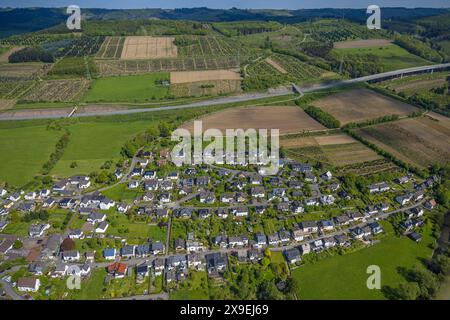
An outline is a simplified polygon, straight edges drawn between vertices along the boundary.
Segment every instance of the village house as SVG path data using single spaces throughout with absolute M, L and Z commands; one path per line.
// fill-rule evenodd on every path
M 30 292 L 36 292 L 39 290 L 40 286 L 40 280 L 36 278 L 24 277 L 20 278 L 19 278 L 17 282 L 17 288 L 19 291 Z
M 264 198 L 265 196 L 265 191 L 264 187 L 255 187 L 251 188 L 251 196 L 255 198 Z
M 107 267 L 107 270 L 108 274 L 114 278 L 124 278 L 127 272 L 128 266 L 124 263 L 119 262 L 115 262 Z
M 300 248 L 302 255 L 305 255 L 310 253 L 311 249 L 311 247 L 309 243 L 305 243 L 300 246 Z
M 101 233 L 99 234 L 105 233 L 107 229 L 109 226 L 109 224 L 105 221 L 101 221 L 103 222 L 100 222 L 97 226 L 94 231 L 96 232 L 94 233 Z
M 243 217 L 248 216 L 249 212 L 249 211 L 247 207 L 239 207 L 232 209 L 232 211 L 233 215 L 237 217 Z
M 200 203 L 213 204 L 215 201 L 215 196 L 213 192 L 207 191 L 201 191 L 199 195 L 199 199 Z
M 104 250 L 103 251 L 103 257 L 107 260 L 115 260 L 116 256 L 116 249 L 114 248 L 108 248 Z
M 300 222 L 299 225 L 303 232 L 304 233 L 315 233 L 318 231 L 318 227 L 317 222 L 313 221 L 302 221 L 304 222 Z
M 72 262 L 81 260 L 80 259 L 80 253 L 76 250 L 71 250 L 69 251 L 63 251 L 62 253 L 62 257 L 63 261 L 68 262 Z

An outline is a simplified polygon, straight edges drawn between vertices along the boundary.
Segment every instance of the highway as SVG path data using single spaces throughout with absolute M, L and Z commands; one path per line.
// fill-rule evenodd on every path
M 213 99 L 181 105 L 160 107 L 131 109 L 123 109 L 123 104 L 118 109 L 116 105 L 111 105 L 103 110 L 99 110 L 89 111 L 89 106 L 84 107 L 84 112 L 75 111 L 74 113 L 72 108 L 33 109 L 27 110 L 11 110 L 0 113 L 0 121 L 17 120 L 44 119 L 54 119 L 68 117 L 74 118 L 81 117 L 104 116 L 133 114 L 184 109 L 218 105 L 243 102 L 267 98 L 271 98 L 291 94 L 295 92 L 301 94 L 313 92 L 340 86 L 363 82 L 381 80 L 399 76 L 445 69 L 450 68 L 450 63 L 440 64 L 402 69 L 352 79 L 336 81 L 324 84 L 318 84 L 301 88 L 293 84 L 293 91 L 286 88 L 276 89 L 272 89 L 264 93 L 256 93 L 244 94 Z

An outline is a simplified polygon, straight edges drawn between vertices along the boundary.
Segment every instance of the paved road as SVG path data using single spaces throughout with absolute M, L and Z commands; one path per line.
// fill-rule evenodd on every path
M 219 98 L 181 105 L 150 108 L 128 109 L 114 110 L 114 105 L 107 109 L 103 110 L 97 110 L 93 112 L 89 112 L 89 106 L 85 107 L 86 113 L 74 113 L 71 117 L 80 117 L 103 116 L 131 114 L 183 109 L 218 105 L 232 103 L 243 102 L 260 99 L 282 96 L 292 93 L 288 88 L 277 90 L 271 90 L 265 93 L 259 93 L 245 94 Z M 437 70 L 450 68 L 450 63 L 441 64 L 410 68 L 397 70 L 353 79 L 336 81 L 325 84 L 319 84 L 301 88 L 295 85 L 294 90 L 300 94 L 312 92 L 350 84 L 371 81 L 384 79 L 397 76 Z M 72 109 L 71 107 L 69 112 L 60 110 L 63 113 L 56 111 L 59 110 L 55 108 L 51 110 L 33 110 L 7 111 L 0 114 L 0 121 L 15 120 L 42 119 L 52 119 L 66 117 Z

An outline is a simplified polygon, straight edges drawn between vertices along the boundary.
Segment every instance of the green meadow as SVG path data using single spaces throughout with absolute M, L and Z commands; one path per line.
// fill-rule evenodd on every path
M 126 76 L 101 78 L 94 80 L 90 90 L 88 92 L 84 98 L 84 101 L 89 102 L 99 102 L 106 101 L 113 102 L 126 101 L 133 102 L 165 98 L 170 88 L 156 83 L 161 80 L 169 80 L 169 73 L 151 73 L 153 74 Z
M 39 173 L 44 163 L 48 160 L 50 155 L 55 149 L 55 144 L 63 133 L 56 131 L 47 129 L 45 125 L 9 128 L 4 128 L 0 127 L 0 181 L 6 181 L 15 186 L 21 186 L 30 181 L 33 177 Z
M 380 62 L 383 66 L 385 72 L 393 70 L 413 67 L 425 65 L 432 64 L 432 63 L 422 58 L 417 56 L 410 53 L 404 49 L 396 45 L 392 44 L 387 46 L 381 47 L 359 48 L 337 49 L 333 49 L 333 51 L 336 55 L 345 57 L 346 54 L 371 54 L 375 55 L 380 58 Z
M 313 263 L 308 263 L 293 270 L 292 274 L 299 282 L 299 287 L 298 295 L 300 299 L 386 299 L 382 288 L 397 288 L 402 283 L 406 281 L 401 272 L 402 268 L 410 269 L 416 265 L 422 265 L 421 260 L 430 258 L 433 250 L 428 247 L 434 240 L 431 235 L 431 222 L 428 221 L 423 233 L 423 238 L 420 243 L 416 243 L 408 238 L 395 236 L 391 225 L 387 223 L 383 225 L 386 231 L 386 236 L 378 243 L 368 248 L 364 248 L 354 252 L 342 255 L 333 255 Z M 381 272 L 381 282 L 382 290 L 369 290 L 365 284 L 369 276 L 366 272 L 368 265 L 379 265 Z

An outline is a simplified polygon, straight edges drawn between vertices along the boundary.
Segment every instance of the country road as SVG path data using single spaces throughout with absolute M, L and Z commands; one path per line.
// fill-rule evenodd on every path
M 276 90 L 275 88 L 264 93 L 251 93 L 212 99 L 182 105 L 148 108 L 129 109 L 116 105 L 105 105 L 103 109 L 93 106 L 91 111 L 89 106 L 85 106 L 83 112 L 76 112 L 70 116 L 73 118 L 81 117 L 104 116 L 132 114 L 193 108 L 233 103 L 243 102 L 292 94 L 294 92 L 286 88 Z M 324 84 L 318 84 L 306 87 L 302 87 L 294 86 L 294 91 L 301 94 L 308 93 L 345 85 L 370 81 L 385 79 L 392 77 L 417 73 L 450 68 L 450 63 L 440 64 L 402 69 L 352 79 L 336 81 Z M 0 121 L 17 120 L 44 119 L 50 119 L 65 118 L 72 112 L 73 108 L 54 108 L 50 109 L 11 110 L 0 113 Z

